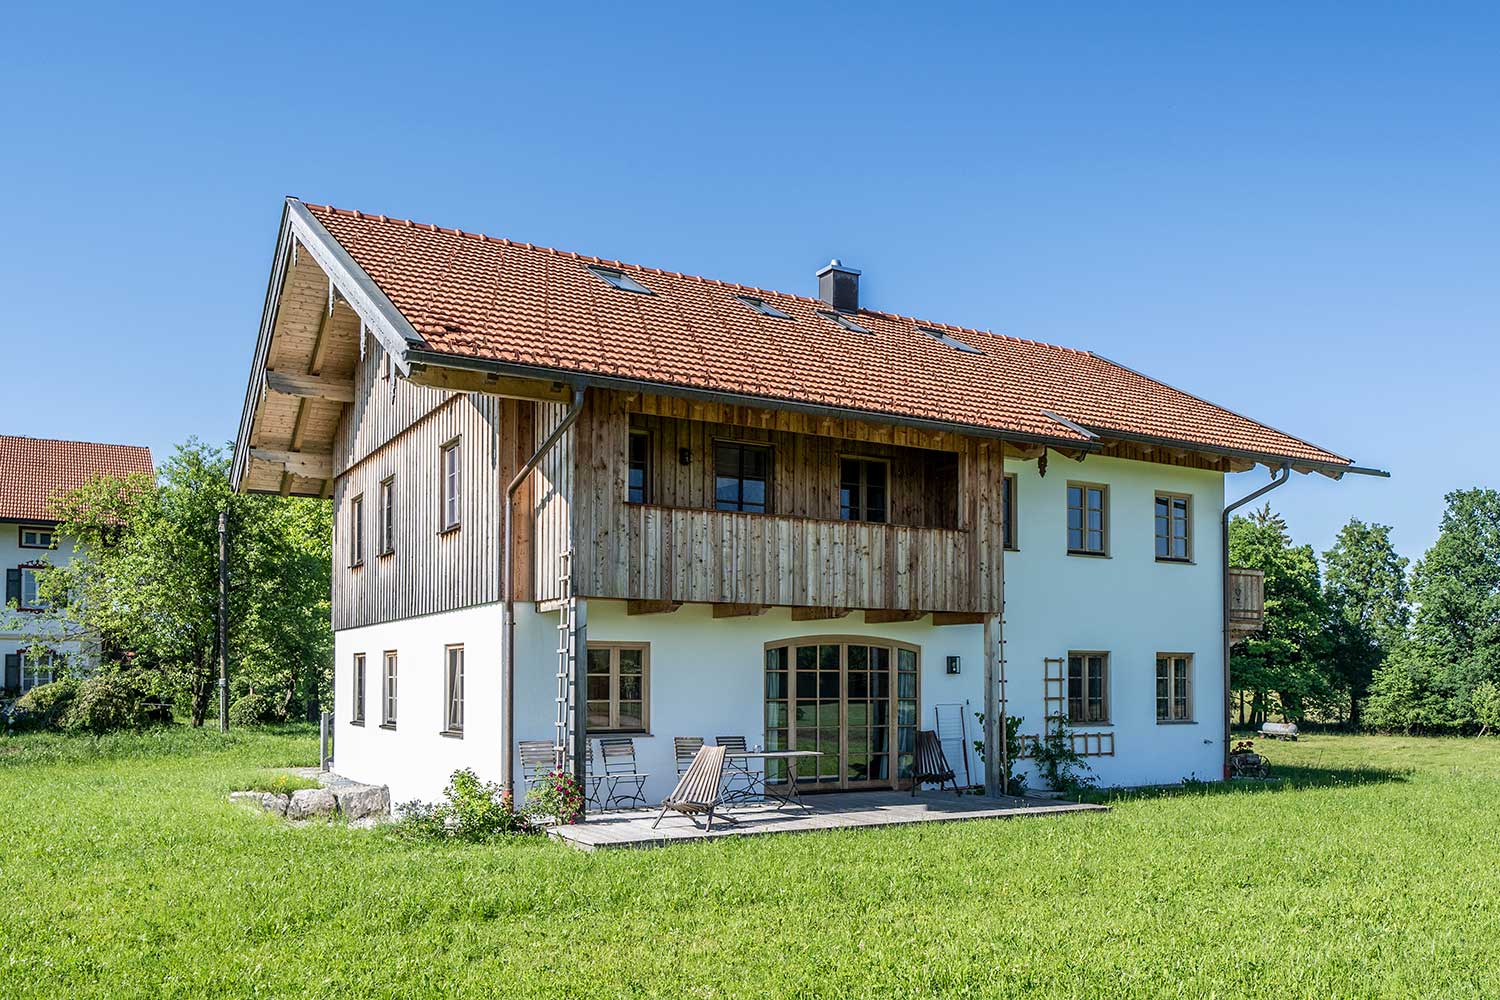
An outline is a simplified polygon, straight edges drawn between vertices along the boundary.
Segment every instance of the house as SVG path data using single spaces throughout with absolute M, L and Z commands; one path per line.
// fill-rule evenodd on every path
M 4 664 L 2 696 L 12 698 L 39 684 L 52 681 L 66 657 L 78 671 L 88 669 L 93 653 L 75 638 L 62 639 L 62 632 L 38 595 L 38 573 L 46 567 L 64 565 L 74 557 L 74 540 L 59 534 L 53 500 L 101 475 L 124 476 L 137 472 L 152 473 L 150 450 L 144 447 L 0 435 L 0 564 L 5 567 L 6 591 L 4 610 L 0 610 L 0 653 Z
M 995 719 L 1019 714 L 1029 736 L 1066 717 L 1102 783 L 1130 785 L 1222 776 L 1226 751 L 1225 642 L 1231 628 L 1255 627 L 1256 579 L 1226 574 L 1220 538 L 1226 474 L 1258 466 L 1338 477 L 1360 471 L 1347 459 L 1090 353 L 907 317 L 862 303 L 859 272 L 836 261 L 816 272 L 817 296 L 786 294 L 288 199 L 284 209 L 231 475 L 238 490 L 331 498 L 335 506 L 336 765 L 349 778 L 388 783 L 397 799 L 436 797 L 456 767 L 522 787 L 517 741 L 549 740 L 577 771 L 590 751 L 582 735 L 632 734 L 652 800 L 674 784 L 673 737 L 737 735 L 754 745 L 822 750 L 798 775 L 803 788 L 889 788 L 909 781 L 915 731 L 937 727 L 955 755 L 964 736 L 998 746 Z M 1001 768 L 967 756 L 952 763 L 996 792 Z

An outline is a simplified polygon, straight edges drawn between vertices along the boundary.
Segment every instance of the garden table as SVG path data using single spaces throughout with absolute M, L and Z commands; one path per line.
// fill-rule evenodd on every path
M 786 781 L 787 794 L 779 794 L 773 791 L 763 778 L 760 783 L 765 798 L 778 800 L 777 810 L 786 805 L 793 805 L 810 814 L 811 810 L 802 800 L 797 790 L 797 778 L 796 771 L 798 762 L 805 758 L 821 757 L 823 753 L 819 751 L 801 750 L 738 750 L 726 752 L 726 760 L 737 760 L 758 759 L 764 761 L 778 760 L 785 762 L 787 768 Z

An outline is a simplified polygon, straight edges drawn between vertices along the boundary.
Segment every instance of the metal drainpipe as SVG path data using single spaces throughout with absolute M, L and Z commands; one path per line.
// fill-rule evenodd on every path
M 1229 523 L 1233 511 L 1281 486 L 1289 480 L 1291 470 L 1289 463 L 1283 463 L 1268 484 L 1224 507 L 1221 517 L 1222 587 L 1223 688 L 1224 696 L 1223 714 L 1224 724 L 1223 763 L 1225 780 L 1229 778 L 1230 732 L 1232 721 L 1232 705 L 1230 683 L 1230 652 L 1232 644 L 1230 624 L 1231 603 L 1230 586 Z
M 516 743 L 514 737 L 514 686 L 515 620 L 513 594 L 513 509 L 515 493 L 543 458 L 580 416 L 585 394 L 584 388 L 575 388 L 571 405 L 564 418 L 519 471 L 507 486 L 503 522 L 503 582 L 504 614 L 501 677 L 503 703 L 502 788 L 513 793 L 514 752 Z

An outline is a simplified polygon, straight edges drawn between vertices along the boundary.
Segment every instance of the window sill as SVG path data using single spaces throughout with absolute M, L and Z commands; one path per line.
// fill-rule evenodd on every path
M 439 735 L 446 738 L 457 739 L 463 739 L 463 732 L 460 730 L 440 730 Z
M 643 738 L 653 738 L 653 734 L 649 731 L 643 730 L 587 730 L 587 738 L 611 738 L 620 737 Z
M 462 526 L 461 524 L 454 524 L 442 528 L 436 533 L 440 536 L 448 535 L 458 532 Z
M 1003 551 L 1008 552 L 1019 552 L 1020 550 L 1018 545 L 1003 545 Z
M 384 551 L 377 553 L 377 558 L 382 560 L 387 559 L 394 555 L 394 549 L 389 549 Z
M 364 728 L 364 720 L 360 719 L 351 719 L 348 724 L 354 726 Z
M 1111 558 L 1107 552 L 1096 552 L 1081 550 L 1075 550 L 1069 549 L 1066 555 L 1094 559 L 1106 559 Z
M 1192 719 L 1168 720 L 1158 719 L 1155 723 L 1159 726 L 1183 726 L 1198 725 L 1197 721 Z
M 1163 557 L 1155 557 L 1155 563 L 1162 564 L 1194 565 L 1194 560 L 1190 559 L 1186 559 Z
M 397 727 L 395 723 L 391 723 L 382 723 L 379 728 L 390 731 L 395 731 Z
M 357 562 L 351 563 L 348 568 L 352 570 L 362 568 L 364 564 L 363 560 Z
M 1074 730 L 1105 729 L 1113 729 L 1113 722 L 1083 722 L 1077 723 L 1069 721 L 1068 726 Z

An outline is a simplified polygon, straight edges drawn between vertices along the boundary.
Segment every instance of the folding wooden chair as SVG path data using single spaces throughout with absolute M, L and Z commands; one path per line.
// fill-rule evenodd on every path
M 604 809 L 624 803 L 643 806 L 647 805 L 644 793 L 644 786 L 649 774 L 638 771 L 633 741 L 631 737 L 604 737 L 599 740 L 604 772 L 604 779 L 607 784 Z
M 704 739 L 700 737 L 674 737 L 674 750 L 677 774 L 680 776 L 686 771 L 693 761 L 698 749 L 704 745 Z
M 696 815 L 705 814 L 705 831 L 711 831 L 715 810 L 719 807 L 726 749 L 721 746 L 703 746 L 697 752 L 691 764 L 681 777 L 675 789 L 663 802 L 661 812 L 653 823 L 654 830 L 669 809 L 687 816 L 697 827 Z
M 919 730 L 916 735 L 915 758 L 912 777 L 912 797 L 923 782 L 937 782 L 940 791 L 944 782 L 952 782 L 956 794 L 962 794 L 955 779 L 955 774 L 948 762 L 936 733 L 929 730 Z

